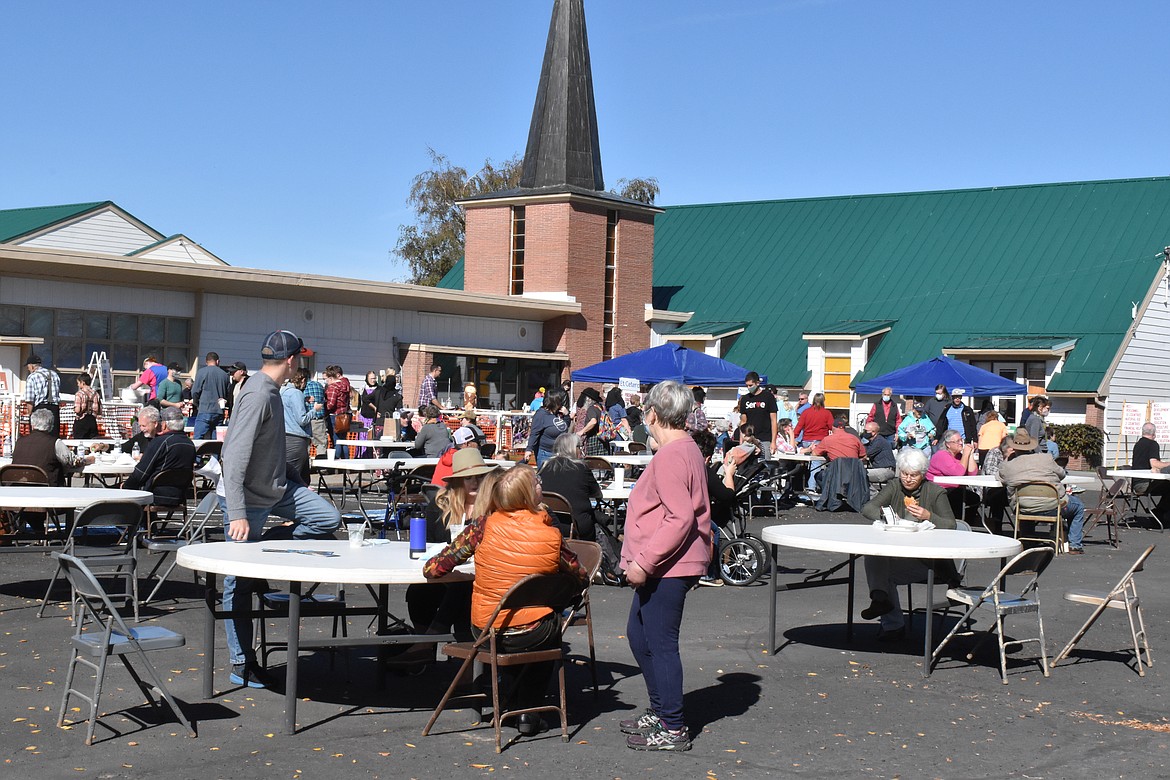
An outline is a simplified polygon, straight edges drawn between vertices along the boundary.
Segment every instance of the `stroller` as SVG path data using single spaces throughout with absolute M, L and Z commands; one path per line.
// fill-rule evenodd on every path
M 765 463 L 756 463 L 735 478 L 736 485 L 735 502 L 729 507 L 713 507 L 712 518 L 719 530 L 720 540 L 717 554 L 720 578 L 728 585 L 746 586 L 756 582 L 770 567 L 770 557 L 767 545 L 747 531 L 747 522 L 750 516 L 749 503 L 752 496 L 761 488 L 761 482 L 771 476 Z

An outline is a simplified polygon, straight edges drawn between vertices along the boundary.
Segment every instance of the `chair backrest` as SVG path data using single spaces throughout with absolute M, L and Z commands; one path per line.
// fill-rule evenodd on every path
M 588 456 L 584 460 L 589 469 L 596 471 L 612 471 L 613 467 L 608 461 L 600 457 L 594 456 Z
M 985 594 L 989 594 L 991 590 L 1003 590 L 1003 579 L 1009 576 L 1024 574 L 1030 574 L 1031 578 L 1027 585 L 1020 592 L 1025 593 L 1034 588 L 1036 580 L 1053 559 L 1055 555 L 1055 548 L 1045 545 L 1026 549 L 1016 555 L 1004 566 L 985 590 Z
M 222 458 L 223 441 L 214 440 L 216 441 L 206 441 L 199 445 L 196 450 L 196 457 L 200 460 L 205 460 L 213 456 Z
M 633 441 L 628 444 L 627 451 L 631 454 L 644 454 L 647 450 L 647 446 L 640 442 Z
M 542 491 L 544 502 L 550 513 L 555 514 L 572 514 L 572 508 L 567 499 L 563 496 L 557 493 L 548 491 Z
M 110 633 L 116 633 L 136 643 L 137 637 L 114 607 L 104 589 L 92 572 L 79 558 L 60 552 L 56 557 L 83 608 L 82 618 L 75 623 L 75 634 L 80 635 L 88 618 L 96 624 L 103 625 L 107 633 L 107 643 Z
M 479 446 L 480 453 L 483 458 L 488 459 L 495 455 L 497 448 L 497 444 L 493 442 L 488 442 Z
M 1095 471 L 1103 485 L 1108 478 L 1108 467 L 1104 465 L 1096 467 Z
M 1059 516 L 1060 493 L 1056 485 L 1044 482 L 1027 482 L 1015 487 L 1015 502 L 1017 519 L 1023 518 L 1031 522 L 1054 522 Z M 1046 504 L 1051 503 L 1052 509 L 1025 510 L 1021 507 L 1025 500 L 1033 504 L 1040 502 Z
M 521 609 L 527 607 L 550 607 L 556 614 L 579 604 L 585 587 L 575 576 L 562 572 L 548 574 L 534 574 L 528 575 L 519 580 L 505 593 L 486 624 L 490 629 L 501 611 Z M 506 623 L 500 628 L 508 628 Z
M 162 470 L 153 476 L 146 487 L 155 494 L 155 502 L 166 505 L 177 505 L 183 503 L 190 492 L 194 476 L 193 469 L 187 468 Z
M 108 501 L 92 504 L 79 511 L 73 525 L 74 530 L 91 526 L 110 526 L 120 529 L 119 545 L 134 545 L 143 516 L 143 507 L 135 503 L 127 501 Z M 67 541 L 68 549 L 72 549 L 73 535 Z
M 410 471 L 408 476 L 412 478 L 417 478 L 425 482 L 429 482 L 433 477 L 436 466 L 428 464 L 426 465 L 420 465 L 415 467 Z
M 595 576 L 602 562 L 602 553 L 600 545 L 596 542 L 577 539 L 563 540 L 564 545 L 575 554 L 580 564 L 589 573 L 590 581 Z
M 9 464 L 0 467 L 0 486 L 15 486 L 19 485 L 34 486 L 49 486 L 49 478 L 46 472 L 41 467 L 33 465 Z
M 1110 592 L 1108 598 L 1111 599 L 1119 598 L 1121 593 L 1129 587 L 1135 573 L 1143 570 L 1146 559 L 1151 555 L 1155 548 L 1155 545 L 1151 545 L 1144 551 L 1122 577 Z

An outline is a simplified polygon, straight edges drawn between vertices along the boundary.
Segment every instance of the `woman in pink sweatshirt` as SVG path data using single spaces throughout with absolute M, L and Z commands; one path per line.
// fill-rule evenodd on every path
M 642 671 L 651 705 L 641 717 L 620 723 L 630 748 L 644 750 L 688 750 L 691 744 L 683 715 L 683 675 L 678 640 L 686 595 L 709 566 L 712 540 L 706 470 L 701 452 L 684 427 L 693 403 L 693 393 L 680 383 L 668 381 L 656 385 L 648 395 L 643 419 L 660 447 L 630 494 L 621 557 L 626 576 L 635 593 L 628 620 L 627 635 L 631 650 Z

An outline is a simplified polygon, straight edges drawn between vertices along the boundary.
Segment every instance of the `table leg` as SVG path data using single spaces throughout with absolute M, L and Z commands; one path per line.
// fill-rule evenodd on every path
M 857 557 L 856 555 L 850 555 L 848 565 L 848 573 L 847 597 L 848 601 L 847 620 L 847 627 L 846 632 L 847 642 L 852 642 L 853 636 L 854 611 L 855 593 L 855 564 Z
M 289 608 L 286 671 L 285 716 L 285 734 L 296 734 L 296 717 L 300 627 L 301 599 L 302 582 L 289 582 Z
M 206 700 L 214 696 L 213 683 L 214 674 L 215 624 L 215 614 L 216 576 L 212 573 L 205 573 L 205 604 L 206 608 L 203 641 L 204 646 L 203 695 Z
M 774 654 L 776 647 L 776 611 L 778 587 L 778 545 L 770 544 L 771 558 L 771 581 L 769 587 L 770 591 L 769 614 L 769 632 L 770 642 L 768 649 L 770 654 Z
M 932 652 L 933 611 L 934 601 L 933 597 L 934 579 L 934 570 L 933 565 L 928 567 L 927 576 L 927 605 L 924 650 L 924 657 L 923 678 L 929 677 L 931 673 L 930 664 Z
M 366 523 L 370 523 L 371 519 L 365 510 L 362 499 L 363 479 L 363 473 L 359 471 L 357 476 L 356 491 L 356 496 L 358 508 Z

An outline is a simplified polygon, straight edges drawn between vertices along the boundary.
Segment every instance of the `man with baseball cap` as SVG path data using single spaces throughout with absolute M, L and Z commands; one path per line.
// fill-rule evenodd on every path
M 1066 475 L 1065 470 L 1057 464 L 1047 451 L 1037 451 L 1037 440 L 1026 430 L 1017 427 L 1016 432 L 1006 440 L 1009 448 L 1006 457 L 999 470 L 999 480 L 1007 487 L 1009 507 L 1014 507 L 1018 500 L 1022 510 L 1029 514 L 1053 514 L 1059 509 L 1060 516 L 1069 521 L 1068 537 L 1069 553 L 1076 555 L 1083 554 L 1083 528 L 1085 509 L 1083 502 L 1076 495 L 1066 494 L 1062 481 Z M 1017 488 L 1031 482 L 1042 482 L 1055 486 L 1059 498 L 1056 502 L 1048 498 L 1029 496 L 1017 496 Z M 1034 529 L 1023 529 L 1027 535 L 1034 535 Z
M 455 430 L 452 435 L 454 447 L 448 450 L 440 457 L 439 462 L 436 466 L 432 479 L 432 485 L 446 486 L 446 478 L 452 474 L 454 458 L 458 450 L 471 449 L 478 449 L 478 445 L 473 432 L 469 427 L 464 426 Z
M 272 514 L 292 521 L 293 539 L 331 538 L 340 524 L 340 513 L 331 503 L 301 483 L 298 475 L 288 467 L 285 454 L 283 405 L 278 390 L 296 371 L 299 356 L 313 354 L 293 332 L 281 330 L 268 334 L 261 349 L 262 368 L 238 391 L 223 450 L 223 473 L 220 498 L 228 538 L 239 542 L 260 540 L 267 518 Z M 243 614 L 225 622 L 232 671 L 229 679 L 235 684 L 257 688 L 266 687 L 253 650 L 251 610 L 255 579 L 224 577 L 223 608 L 230 611 L 235 604 Z

